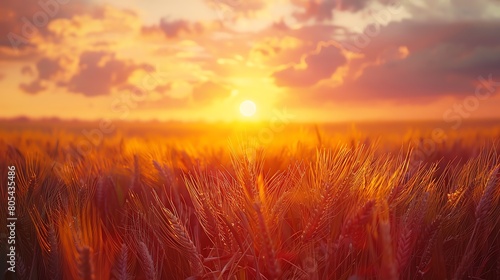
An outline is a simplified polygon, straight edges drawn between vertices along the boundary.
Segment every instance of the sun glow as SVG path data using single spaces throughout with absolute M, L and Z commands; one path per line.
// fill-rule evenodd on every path
M 240 106 L 240 112 L 243 116 L 248 117 L 249 117 L 253 116 L 256 112 L 257 108 L 256 109 L 256 105 L 253 101 L 249 100 L 246 100 L 242 102 Z

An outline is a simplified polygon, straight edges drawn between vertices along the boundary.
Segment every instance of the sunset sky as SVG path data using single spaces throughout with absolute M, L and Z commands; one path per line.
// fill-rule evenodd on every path
M 439 119 L 500 117 L 500 0 L 405 0 L 398 2 L 387 0 L 192 0 L 118 0 L 98 1 L 64 0 L 39 0 L 1 0 L 0 10 L 0 118 L 21 116 L 90 119 L 229 120 L 244 119 L 238 109 L 243 100 L 253 100 L 257 106 L 256 120 L 272 118 L 278 112 L 292 114 L 297 120 L 310 121 Z

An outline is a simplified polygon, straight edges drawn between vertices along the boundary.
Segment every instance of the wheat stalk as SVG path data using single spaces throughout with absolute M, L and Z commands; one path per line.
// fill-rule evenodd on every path
M 168 209 L 163 205 L 158 196 L 154 194 L 157 202 L 160 208 L 153 208 L 156 215 L 162 222 L 162 230 L 159 234 L 166 240 L 168 244 L 175 248 L 180 252 L 186 254 L 190 264 L 192 274 L 196 276 L 200 276 L 204 274 L 204 268 L 202 259 L 188 231 L 177 215 L 175 211 L 173 212 Z
M 60 267 L 59 244 L 58 236 L 57 235 L 53 225 L 52 223 L 49 227 L 48 235 L 49 251 L 49 271 L 51 279 L 62 279 L 62 277 Z
M 113 273 L 114 278 L 118 280 L 128 280 L 129 276 L 128 275 L 128 250 L 127 246 L 123 243 L 119 253 L 118 253 L 114 264 Z
M 495 188 L 497 184 L 497 180 L 496 176 L 500 167 L 499 165 L 490 172 L 486 186 L 482 196 L 475 210 L 476 221 L 471 235 L 463 256 L 455 272 L 454 279 L 457 280 L 462 279 L 464 275 L 470 267 L 470 263 L 474 256 L 476 248 L 478 247 L 477 243 L 482 240 L 477 240 L 477 236 L 476 236 L 479 231 L 481 226 L 485 226 L 484 224 L 488 215 L 492 208 L 492 204 Z
M 152 255 L 150 253 L 147 246 L 144 242 L 140 241 L 139 240 L 138 247 L 138 252 L 143 268 L 144 274 L 147 280 L 158 280 L 155 266 Z
M 483 194 L 476 208 L 475 215 L 478 223 L 484 222 L 486 218 L 489 214 L 493 206 L 492 204 L 494 196 L 495 191 L 497 186 L 497 174 L 499 170 L 500 166 L 499 166 L 492 170 L 488 178 L 487 184 Z
M 79 252 L 79 257 L 78 268 L 79 274 L 82 280 L 92 280 L 95 278 L 94 273 L 94 267 L 92 257 L 92 252 L 91 248 L 87 246 L 83 246 L 82 248 L 78 247 L 77 248 L 78 254 Z
M 406 269 L 408 264 L 411 259 L 413 247 L 413 239 L 412 231 L 409 227 L 405 226 L 399 237 L 398 241 L 397 256 L 398 270 L 401 276 Z
M 254 208 L 257 214 L 258 218 L 258 222 L 260 231 L 260 235 L 263 242 L 264 251 L 268 266 L 270 274 L 272 279 L 276 279 L 280 276 L 281 272 L 281 268 L 279 263 L 276 258 L 276 254 L 273 243 L 272 239 L 271 239 L 269 230 L 265 220 L 261 211 L 260 205 L 258 203 L 254 203 Z

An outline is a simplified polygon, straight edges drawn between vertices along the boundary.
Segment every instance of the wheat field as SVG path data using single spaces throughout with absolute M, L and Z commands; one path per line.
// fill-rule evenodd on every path
M 231 125 L 145 124 L 120 124 L 116 133 L 102 136 L 95 134 L 83 143 L 81 130 L 93 124 L 53 123 L 46 124 L 2 123 L 0 135 L 0 169 L 5 175 L 9 166 L 16 167 L 16 274 L 19 279 L 385 279 L 494 279 L 500 275 L 500 141 L 500 127 L 490 123 L 465 126 L 458 131 L 446 130 L 446 141 L 439 143 L 429 142 L 434 124 L 414 124 L 411 128 L 372 124 L 361 127 L 320 126 L 297 124 L 267 138 L 259 137 L 260 126 L 234 129 Z M 2 179 L 2 202 L 7 198 L 6 180 Z M 2 209 L 0 219 L 5 220 L 7 213 Z

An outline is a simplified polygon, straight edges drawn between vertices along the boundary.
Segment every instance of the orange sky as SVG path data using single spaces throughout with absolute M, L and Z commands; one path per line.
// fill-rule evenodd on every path
M 477 118 L 500 117 L 500 35 L 500 2 L 493 0 L 435 0 L 403 1 L 390 5 L 384 0 L 244 0 L 188 0 L 184 1 L 130 0 L 121 1 L 43 0 L 18 0 L 3 0 L 0 5 L 0 117 L 30 116 L 90 119 L 235 120 L 243 119 L 238 110 L 240 102 L 249 99 L 257 103 L 257 113 L 252 119 L 268 119 L 284 111 L 303 121 L 331 121 L 375 119 L 441 119 L 451 122 L 458 118 Z

